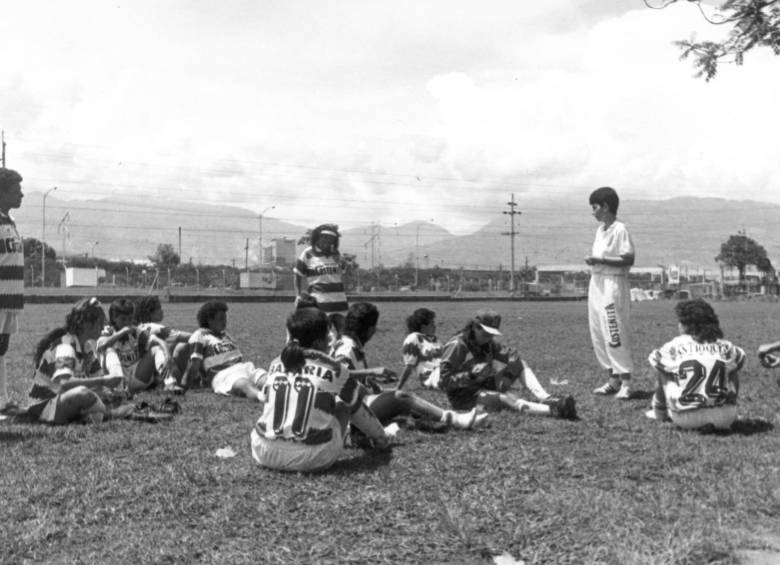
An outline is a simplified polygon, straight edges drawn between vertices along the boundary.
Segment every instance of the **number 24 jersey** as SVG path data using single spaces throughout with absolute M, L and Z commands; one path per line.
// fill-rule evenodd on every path
M 653 367 L 675 379 L 680 389 L 679 399 L 668 399 L 680 409 L 714 406 L 736 402 L 736 391 L 733 383 L 729 376 L 743 367 L 745 360 L 745 353 L 741 348 L 724 339 L 704 343 L 696 341 L 691 335 L 682 334 L 651 353 L 648 359 Z

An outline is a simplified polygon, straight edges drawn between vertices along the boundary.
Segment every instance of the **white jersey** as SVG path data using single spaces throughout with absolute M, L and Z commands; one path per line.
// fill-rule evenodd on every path
M 682 410 L 714 406 L 736 402 L 736 389 L 730 376 L 741 369 L 745 361 L 745 353 L 741 348 L 724 339 L 719 339 L 713 342 L 702 343 L 697 341 L 690 335 L 685 334 L 677 337 L 652 352 L 648 359 L 652 366 L 675 380 L 679 387 L 679 396 L 675 398 L 667 398 L 671 410 Z
M 624 223 L 616 220 L 606 229 L 601 224 L 597 230 L 591 252 L 592 256 L 601 258 L 605 256 L 616 257 L 635 254 L 634 246 L 627 228 Z M 627 265 L 622 267 L 600 264 L 595 264 L 591 266 L 591 271 L 593 275 L 601 275 L 626 276 L 630 269 Z
M 443 346 L 435 336 L 428 336 L 419 332 L 411 332 L 405 339 L 402 346 L 403 361 L 405 365 L 412 367 L 421 384 L 427 388 L 438 388 L 438 376 Z M 431 375 L 434 375 L 434 381 L 431 383 Z

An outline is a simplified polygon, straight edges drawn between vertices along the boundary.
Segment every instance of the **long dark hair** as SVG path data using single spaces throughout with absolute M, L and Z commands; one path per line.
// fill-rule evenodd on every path
M 294 374 L 300 372 L 305 364 L 304 348 L 310 348 L 319 340 L 327 340 L 329 325 L 327 315 L 317 308 L 307 307 L 294 310 L 287 318 L 286 325 L 290 338 L 280 357 L 286 371 Z
M 718 317 L 709 303 L 699 297 L 698 299 L 686 300 L 677 303 L 675 307 L 675 312 L 679 321 L 685 329 L 696 341 L 704 343 L 713 342 L 725 335 L 720 327 Z
M 345 318 L 343 334 L 356 339 L 363 345 L 371 338 L 369 330 L 377 325 L 379 317 L 379 312 L 377 308 L 374 304 L 366 302 L 358 302 L 350 305 Z
M 33 357 L 35 366 L 39 365 L 45 351 L 62 338 L 66 334 L 70 333 L 75 335 L 79 333 L 85 325 L 94 323 L 99 320 L 105 321 L 105 313 L 100 302 L 95 297 L 82 299 L 73 306 L 71 312 L 67 314 L 64 326 L 56 328 L 44 336 L 38 343 L 35 349 Z

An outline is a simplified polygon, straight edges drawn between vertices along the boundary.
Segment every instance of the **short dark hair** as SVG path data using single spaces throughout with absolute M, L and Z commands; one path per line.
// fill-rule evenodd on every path
M 619 198 L 617 193 L 612 187 L 604 186 L 606 187 L 601 187 L 595 190 L 590 194 L 589 201 L 589 205 L 599 205 L 606 204 L 608 208 L 613 214 L 617 214 L 619 206 Z
M 150 322 L 152 313 L 162 306 L 161 305 L 159 297 L 155 295 L 146 295 L 137 299 L 135 307 L 135 323 L 141 323 Z
M 135 305 L 130 299 L 122 297 L 113 300 L 109 307 L 109 322 L 113 325 L 116 317 L 120 315 L 133 315 L 135 310 Z
M 703 299 L 699 298 L 677 302 L 675 308 L 675 313 L 680 323 L 685 329 L 687 333 L 694 337 L 697 341 L 705 343 L 714 341 L 724 336 L 723 332 L 719 325 L 719 319 L 711 305 Z
M 329 324 L 326 314 L 314 306 L 295 309 L 287 318 L 286 325 L 290 339 L 281 354 L 281 360 L 287 372 L 299 373 L 305 364 L 305 355 L 302 348 L 310 348 L 319 340 L 327 341 Z
M 5 168 L 0 167 L 0 190 L 4 191 L 9 189 L 13 185 L 19 183 L 23 180 L 22 176 L 16 171 L 11 169 Z
M 213 319 L 216 314 L 220 312 L 228 312 L 228 307 L 226 303 L 222 301 L 210 301 L 203 304 L 199 309 L 197 313 L 197 320 L 200 328 L 210 329 L 209 324 L 209 320 Z
M 374 304 L 366 302 L 360 302 L 350 305 L 347 313 L 345 317 L 344 329 L 343 333 L 351 337 L 356 338 L 364 345 L 369 338 L 369 330 L 377 325 L 379 317 L 379 312 L 377 308 Z
M 411 315 L 406 318 L 406 323 L 408 331 L 411 333 L 420 331 L 422 327 L 428 325 L 434 321 L 436 314 L 432 310 L 425 308 L 418 308 Z

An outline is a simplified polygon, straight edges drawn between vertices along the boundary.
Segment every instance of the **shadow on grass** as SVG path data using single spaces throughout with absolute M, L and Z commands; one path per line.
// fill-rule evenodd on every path
M 766 420 L 758 418 L 740 418 L 727 430 L 718 430 L 712 426 L 708 426 L 700 429 L 698 433 L 709 435 L 719 435 L 723 436 L 736 435 L 749 436 L 760 433 L 765 433 L 774 429 L 775 426 L 770 422 Z
M 353 450 L 356 455 L 347 458 L 341 459 L 325 472 L 344 475 L 356 473 L 363 473 L 373 471 L 381 467 L 388 465 L 392 459 L 392 450 Z M 347 452 L 352 452 L 352 449 Z
M 732 426 L 730 433 L 747 436 L 770 431 L 774 429 L 774 425 L 770 422 L 766 420 L 758 418 L 739 418 Z
M 651 399 L 655 391 L 654 389 L 652 390 L 636 390 L 632 391 L 629 400 L 644 400 Z

